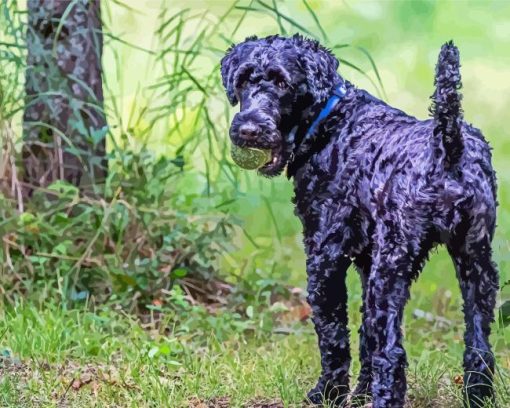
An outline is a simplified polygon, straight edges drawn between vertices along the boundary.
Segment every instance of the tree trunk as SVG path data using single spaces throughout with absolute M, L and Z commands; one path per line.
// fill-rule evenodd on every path
M 28 10 L 26 90 L 26 102 L 24 116 L 24 144 L 22 154 L 27 197 L 38 187 L 44 187 L 57 180 L 65 180 L 77 186 L 88 190 L 92 184 L 101 182 L 106 177 L 107 165 L 105 150 L 106 120 L 103 108 L 103 98 L 101 70 L 102 36 L 99 0 L 28 0 Z

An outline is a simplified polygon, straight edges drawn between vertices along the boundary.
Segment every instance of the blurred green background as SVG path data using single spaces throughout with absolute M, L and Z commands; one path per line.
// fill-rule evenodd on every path
M 494 246 L 495 257 L 500 269 L 502 284 L 510 279 L 508 269 L 510 258 L 510 137 L 507 130 L 506 119 L 510 106 L 510 1 L 323 1 L 319 0 L 263 2 L 251 1 L 174 1 L 166 3 L 154 0 L 125 2 L 134 10 L 109 4 L 109 24 L 113 33 L 143 49 L 167 48 L 177 52 L 167 56 L 169 66 L 184 67 L 202 84 L 219 83 L 219 61 L 230 42 L 238 42 L 250 35 L 263 36 L 276 33 L 291 34 L 297 32 L 314 36 L 333 49 L 338 58 L 347 62 L 340 64 L 340 73 L 353 83 L 384 99 L 392 105 L 421 118 L 428 118 L 429 97 L 433 91 L 433 75 L 439 47 L 452 38 L 460 49 L 461 55 L 465 118 L 482 130 L 494 149 L 493 161 L 498 175 L 499 217 Z M 151 128 L 145 139 L 152 148 L 162 154 L 172 155 L 184 142 L 197 144 L 185 167 L 191 170 L 181 181 L 181 191 L 193 190 L 197 195 L 239 218 L 245 230 L 234 238 L 237 250 L 223 257 L 223 268 L 227 275 L 249 274 L 256 270 L 263 276 L 305 287 L 305 271 L 299 223 L 293 213 L 291 183 L 284 176 L 271 180 L 231 167 L 228 151 L 228 128 L 230 119 L 238 108 L 228 108 L 220 85 L 210 88 L 203 103 L 218 131 L 211 134 L 194 120 L 203 100 L 192 91 L 163 122 Z M 155 94 L 143 91 L 151 84 L 150 79 L 165 74 L 160 65 L 155 64 L 152 55 L 129 46 L 117 47 L 115 55 L 108 49 L 104 59 L 104 69 L 110 87 L 108 98 L 116 100 L 122 111 L 132 117 L 149 106 L 171 104 L 174 92 Z M 442 248 L 431 258 L 418 282 L 413 286 L 408 316 L 415 308 L 461 320 L 459 292 L 451 262 Z M 163 41 L 153 35 L 161 23 L 161 16 L 184 16 L 179 40 L 172 35 Z M 510 336 L 502 327 L 495 349 L 503 351 L 508 347 Z M 359 282 L 351 272 L 350 280 L 352 300 L 359 301 Z M 192 62 L 178 51 L 201 50 Z M 133 128 L 133 137 L 143 133 L 144 121 Z M 500 301 L 510 298 L 510 288 L 503 289 Z M 458 332 L 453 340 L 460 346 L 461 338 Z M 180 123 L 179 131 L 171 131 L 176 122 Z

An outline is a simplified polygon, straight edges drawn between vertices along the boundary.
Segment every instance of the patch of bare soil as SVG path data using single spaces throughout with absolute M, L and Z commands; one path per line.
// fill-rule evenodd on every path
M 71 393 L 77 392 L 86 387 L 88 391 L 97 396 L 100 389 L 106 384 L 110 386 L 118 386 L 123 388 L 138 389 L 138 387 L 133 381 L 127 380 L 120 374 L 118 369 L 114 365 L 96 364 L 81 364 L 71 361 L 66 361 L 61 364 L 52 364 L 44 363 L 27 364 L 12 356 L 8 352 L 4 352 L 0 357 L 0 378 L 8 377 L 16 380 L 14 386 L 17 387 L 22 387 L 30 381 L 45 383 L 50 379 L 55 387 L 48 399 L 55 403 L 60 407 L 67 407 L 67 400 Z M 30 396 L 30 403 L 35 406 L 40 406 L 36 396 Z M 48 378 L 48 371 L 52 374 Z
M 189 402 L 189 408 L 230 408 L 230 398 L 226 397 L 221 397 L 215 398 L 207 401 L 196 398 L 191 399 Z
M 203 400 L 196 398 L 191 399 L 189 402 L 189 408 L 231 408 L 232 406 L 230 403 L 230 398 L 226 397 L 222 397 L 220 398 L 216 398 L 209 400 Z M 279 399 L 275 399 L 257 398 L 259 399 L 254 399 L 249 402 L 244 404 L 242 408 L 284 408 L 283 402 Z M 303 403 L 295 407 L 303 408 L 307 408 L 312 406 Z
M 249 403 L 245 405 L 245 408 L 283 408 L 284 406 L 280 399 L 274 399 L 272 400 L 254 400 Z

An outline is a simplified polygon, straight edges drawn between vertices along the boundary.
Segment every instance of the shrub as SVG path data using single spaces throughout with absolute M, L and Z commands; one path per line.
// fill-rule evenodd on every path
M 12 299 L 16 294 L 39 299 L 57 295 L 66 303 L 89 299 L 100 301 L 113 298 L 130 305 L 145 304 L 165 290 L 169 291 L 177 280 L 187 275 L 206 280 L 217 274 L 217 261 L 222 252 L 230 246 L 229 237 L 235 224 L 229 216 L 206 206 L 199 196 L 191 194 L 185 195 L 176 190 L 176 183 L 184 175 L 182 158 L 157 158 L 145 148 L 139 152 L 113 153 L 110 159 L 111 167 L 102 197 L 83 196 L 75 186 L 60 181 L 36 192 L 22 213 L 17 212 L 14 200 L 4 195 L 0 195 L 0 236 L 4 237 L 0 252 L 2 261 L 0 283 L 7 298 Z

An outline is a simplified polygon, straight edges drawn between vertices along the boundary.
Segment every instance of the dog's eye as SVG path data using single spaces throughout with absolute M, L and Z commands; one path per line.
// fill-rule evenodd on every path
M 244 86 L 247 82 L 251 80 L 251 77 L 253 73 L 253 67 L 249 67 L 240 72 L 236 80 L 235 85 L 238 89 Z
M 277 87 L 283 90 L 287 89 L 288 88 L 288 84 L 284 81 L 282 80 L 280 80 L 276 82 Z
M 283 90 L 287 89 L 288 85 L 283 74 L 280 70 L 270 70 L 267 75 L 268 80 L 273 82 L 277 87 Z
M 236 82 L 236 87 L 240 88 L 244 86 L 248 81 L 250 79 L 250 75 L 249 74 L 247 75 L 243 75 L 239 76 L 239 77 Z

